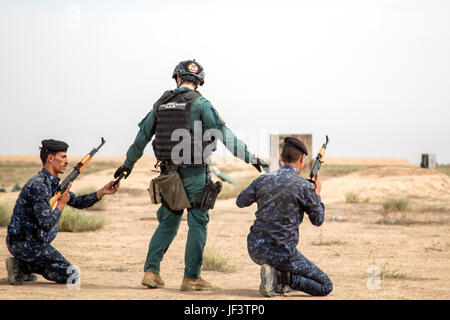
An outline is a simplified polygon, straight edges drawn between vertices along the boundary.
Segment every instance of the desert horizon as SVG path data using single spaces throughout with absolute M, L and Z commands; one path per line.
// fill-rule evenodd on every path
M 412 163 L 408 160 L 404 158 L 382 158 L 354 157 L 331 157 L 325 156 L 325 164 L 336 165 L 378 165 L 409 166 L 418 165 L 416 163 Z M 39 154 L 14 154 L 12 155 L 0 154 L 0 162 L 9 161 L 35 162 L 40 163 Z M 126 159 L 126 155 L 120 156 L 109 156 L 95 155 L 93 159 L 97 161 L 106 162 L 110 161 L 113 162 L 122 162 Z M 213 163 L 244 163 L 243 161 L 232 156 L 224 157 L 215 157 L 214 154 L 211 158 Z M 151 161 L 157 161 L 154 155 L 145 155 L 140 158 L 137 163 Z M 70 160 L 73 162 L 77 161 L 85 155 L 74 155 L 68 154 Z M 261 157 L 267 159 L 269 157 Z

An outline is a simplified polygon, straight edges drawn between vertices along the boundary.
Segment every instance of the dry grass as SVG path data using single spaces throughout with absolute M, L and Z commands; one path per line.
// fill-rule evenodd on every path
M 443 165 L 438 165 L 438 168 L 437 166 L 436 170 L 449 176 L 450 176 L 450 164 L 447 164 Z
M 325 246 L 338 245 L 342 245 L 346 242 L 338 239 L 331 238 L 333 239 L 325 239 L 321 230 L 319 235 L 319 239 L 320 240 L 311 242 L 312 245 L 317 246 Z
M 360 195 L 354 192 L 349 192 L 345 194 L 345 202 L 348 203 L 367 203 L 370 201 L 370 197 L 365 198 L 361 198 Z
M 379 224 L 391 224 L 407 226 L 417 224 L 426 225 L 439 224 L 443 224 L 447 223 L 449 219 L 446 214 L 450 211 L 444 204 L 432 203 L 427 203 L 423 204 L 421 199 L 414 201 L 409 197 L 405 197 L 403 198 L 386 198 L 382 203 L 383 209 L 381 213 L 382 218 L 375 222 Z
M 370 167 L 365 165 L 329 165 L 325 163 L 323 163 L 325 164 L 321 167 L 320 172 L 321 177 L 334 177 L 346 175 L 360 170 L 368 169 Z M 375 166 L 370 166 L 371 167 L 377 167 Z
M 60 231 L 65 232 L 77 232 L 94 231 L 100 229 L 105 225 L 106 221 L 105 217 L 94 215 L 87 215 L 80 212 L 81 211 L 76 209 L 70 208 L 65 208 L 62 213 L 58 222 L 58 226 Z
M 345 202 L 348 203 L 358 203 L 360 202 L 359 195 L 353 192 L 349 192 L 345 194 Z
M 203 270 L 207 270 L 225 272 L 230 272 L 234 271 L 234 267 L 230 265 L 230 256 L 225 254 L 218 249 L 205 248 L 203 256 L 203 264 L 202 266 Z
M 396 211 L 404 211 L 408 209 L 410 201 L 409 198 L 403 197 L 399 198 L 390 197 L 383 199 L 382 206 L 384 210 L 389 212 Z
M 8 205 L 4 204 L 5 203 L 0 203 L 0 227 L 7 226 L 8 226 L 11 218 L 12 213 Z
M 423 211 L 428 212 L 445 212 L 447 211 L 447 207 L 443 205 L 433 204 L 426 204 L 422 209 Z
M 406 273 L 401 271 L 400 268 L 390 266 L 388 262 L 383 263 L 385 264 L 380 265 L 381 273 L 381 278 L 384 279 L 406 279 L 407 275 Z
M 381 213 L 382 218 L 375 223 L 382 224 L 409 225 L 417 224 L 422 223 L 417 211 L 411 210 L 405 211 L 409 208 L 411 208 L 410 203 L 408 198 L 385 198 L 382 203 L 383 210 Z M 430 221 L 426 222 L 430 224 Z
M 7 187 L 9 190 L 14 184 L 24 185 L 30 178 L 36 174 L 42 169 L 42 165 L 35 163 L 19 162 L 7 161 L 5 162 L 0 162 L 0 186 Z

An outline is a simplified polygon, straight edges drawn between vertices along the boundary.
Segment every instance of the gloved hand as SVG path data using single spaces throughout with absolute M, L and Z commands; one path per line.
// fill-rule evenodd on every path
M 261 167 L 267 174 L 269 171 L 269 165 L 263 160 L 255 156 L 254 155 L 250 162 L 260 173 L 261 171 Z
M 120 174 L 125 172 L 126 173 L 124 177 L 126 179 L 130 174 L 132 170 L 132 169 L 129 168 L 122 165 L 123 166 L 121 166 L 116 170 L 114 174 L 114 178 L 120 177 L 119 176 Z

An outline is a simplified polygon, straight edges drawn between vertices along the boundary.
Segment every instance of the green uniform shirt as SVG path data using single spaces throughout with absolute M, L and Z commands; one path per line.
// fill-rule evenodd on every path
M 208 129 L 218 129 L 222 134 L 222 141 L 227 148 L 234 156 L 239 158 L 248 163 L 254 155 L 248 151 L 245 143 L 236 137 L 232 131 L 225 125 L 225 123 L 218 113 L 209 101 L 203 97 L 199 97 L 192 105 L 190 111 L 190 116 L 191 128 L 194 128 L 194 121 L 202 121 L 203 131 L 204 132 Z M 155 133 L 156 124 L 155 111 L 155 103 L 151 112 L 149 112 L 146 116 L 138 125 L 140 129 L 133 143 L 128 149 L 124 166 L 132 169 L 137 160 L 139 160 L 142 155 L 145 148 L 152 138 Z M 181 91 L 189 91 L 189 88 L 184 87 L 175 89 L 171 94 L 174 95 Z

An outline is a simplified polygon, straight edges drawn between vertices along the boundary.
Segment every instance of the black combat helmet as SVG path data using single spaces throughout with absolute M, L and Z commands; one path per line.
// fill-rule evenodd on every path
M 177 75 L 191 75 L 198 79 L 200 82 L 200 86 L 202 86 L 204 82 L 205 74 L 203 67 L 197 62 L 196 62 L 194 58 L 193 60 L 188 60 L 180 62 L 174 69 L 172 78 L 176 80 Z

